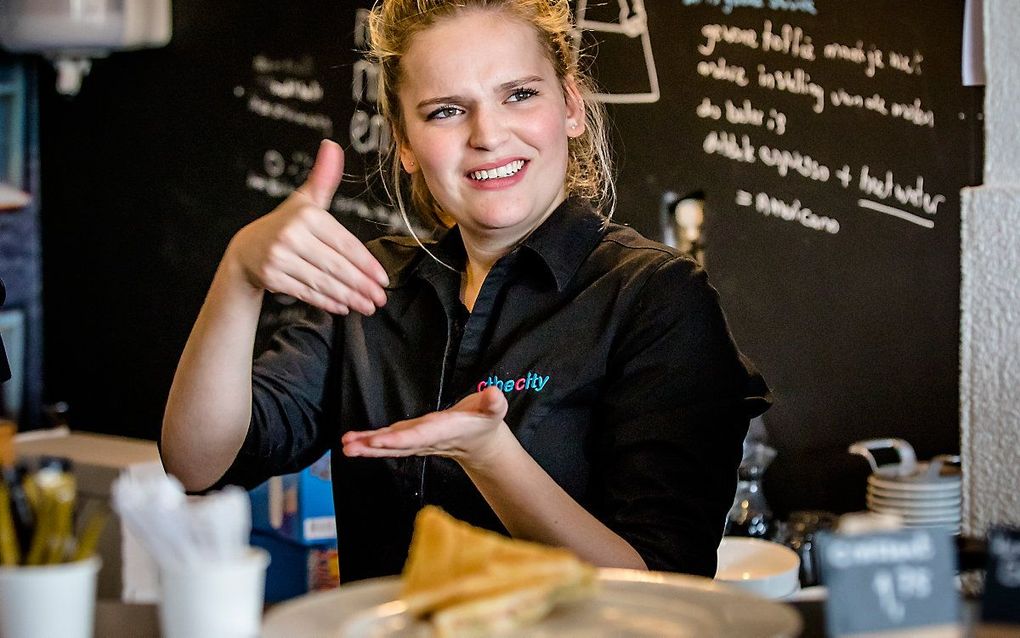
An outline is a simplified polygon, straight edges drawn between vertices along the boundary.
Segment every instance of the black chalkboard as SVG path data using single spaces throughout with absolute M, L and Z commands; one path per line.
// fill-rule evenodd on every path
M 347 146 L 348 130 L 356 105 L 352 97 L 355 4 L 346 2 L 217 0 L 174 0 L 172 41 L 166 48 L 116 53 L 95 61 L 79 95 L 69 100 L 55 93 L 52 68 L 39 64 L 46 325 L 46 390 L 51 400 L 68 400 L 73 427 L 155 438 L 158 433 L 163 407 L 176 363 L 223 250 L 237 229 L 272 209 L 303 179 L 320 140 L 330 136 Z M 349 180 L 335 207 L 345 223 L 365 239 L 389 231 L 365 190 L 364 178 Z M 301 310 L 269 300 L 263 337 L 272 327 Z M 357 154 L 349 154 L 349 170 L 357 176 L 365 173 Z
M 662 237 L 659 214 L 665 194 L 704 193 L 704 254 L 739 343 L 763 370 L 779 402 L 764 418 L 780 456 L 767 475 L 766 490 L 778 512 L 807 507 L 846 509 L 863 505 L 864 482 L 844 449 L 853 440 L 893 435 L 911 440 L 922 458 L 958 450 L 959 189 L 978 180 L 980 151 L 979 93 L 960 86 L 960 58 L 963 0 L 933 0 L 921 6 L 889 0 L 621 0 L 605 3 L 574 2 L 584 24 L 578 40 L 591 54 L 614 120 L 620 166 L 618 219 L 653 237 Z M 114 54 L 96 62 L 78 97 L 66 101 L 52 91 L 52 71 L 40 67 L 47 394 L 70 402 L 75 427 L 154 437 L 177 359 L 223 249 L 236 229 L 274 207 L 304 177 L 321 136 L 330 136 L 346 147 L 350 175 L 331 207 L 364 240 L 398 228 L 377 184 L 365 183 L 386 135 L 373 106 L 374 71 L 358 53 L 367 1 L 326 3 L 309 0 L 175 0 L 173 42 L 164 49 Z M 265 331 L 300 310 L 271 301 Z M 846 105 L 833 105 L 831 92 L 845 91 Z M 879 50 L 884 66 L 868 72 Z
M 980 93 L 961 85 L 962 0 L 907 3 L 891 1 L 676 0 L 644 2 L 647 30 L 642 27 L 640 1 L 626 2 L 590 3 L 578 18 L 595 23 L 583 34 L 617 126 L 622 162 L 618 217 L 652 236 L 663 236 L 657 214 L 667 193 L 701 193 L 706 201 L 701 240 L 710 277 L 718 288 L 738 342 L 763 371 L 778 401 L 764 419 L 772 442 L 781 454 L 767 474 L 766 492 L 780 514 L 795 508 L 863 509 L 862 469 L 844 453 L 849 442 L 875 436 L 899 436 L 914 444 L 922 458 L 958 450 L 959 190 L 979 182 Z

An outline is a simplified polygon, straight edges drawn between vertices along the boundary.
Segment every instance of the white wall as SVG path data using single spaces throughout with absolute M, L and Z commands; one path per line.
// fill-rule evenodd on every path
M 982 535 L 990 523 L 1009 523 L 1020 526 L 1020 59 L 1015 34 L 1020 31 L 1020 3 L 1015 0 L 984 0 L 985 58 L 987 78 L 985 111 L 986 151 L 983 186 L 963 190 L 962 210 L 961 365 L 960 389 L 961 407 L 961 444 L 964 472 L 964 533 Z

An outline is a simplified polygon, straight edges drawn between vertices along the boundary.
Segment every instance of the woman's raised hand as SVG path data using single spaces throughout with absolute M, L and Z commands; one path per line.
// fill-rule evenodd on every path
M 487 388 L 469 395 L 449 409 L 398 422 L 381 429 L 345 433 L 341 439 L 344 454 L 348 456 L 373 457 L 393 457 L 435 455 L 451 457 L 466 465 L 482 466 L 497 452 L 504 437 L 513 435 L 503 421 L 508 407 L 504 394 L 496 388 Z
M 343 153 L 338 144 L 324 139 L 307 180 L 271 212 L 241 229 L 232 240 L 223 260 L 236 265 L 248 284 L 257 289 L 286 294 L 334 314 L 347 314 L 352 310 L 369 316 L 386 302 L 384 287 L 389 283 L 385 270 L 363 244 L 328 212 L 334 194 L 342 179 L 344 163 Z

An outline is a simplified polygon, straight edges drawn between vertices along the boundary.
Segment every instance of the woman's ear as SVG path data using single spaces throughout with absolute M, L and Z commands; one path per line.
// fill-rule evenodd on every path
M 408 174 L 413 174 L 420 170 L 420 166 L 417 162 L 414 154 L 408 145 L 402 142 L 398 142 L 400 160 L 403 167 Z
M 573 76 L 568 74 L 563 80 L 563 84 L 566 108 L 566 124 L 567 136 L 573 138 L 578 137 L 584 133 L 586 126 L 584 100 Z

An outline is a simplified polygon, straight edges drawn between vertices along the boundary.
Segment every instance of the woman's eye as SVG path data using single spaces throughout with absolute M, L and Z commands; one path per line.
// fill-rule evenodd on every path
M 454 116 L 460 113 L 460 109 L 452 106 L 444 106 L 433 111 L 427 115 L 427 120 L 444 119 Z
M 518 102 L 526 100 L 538 94 L 537 90 L 529 88 L 518 88 L 509 97 L 508 101 L 514 102 Z

